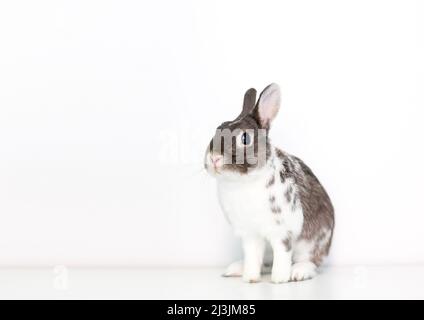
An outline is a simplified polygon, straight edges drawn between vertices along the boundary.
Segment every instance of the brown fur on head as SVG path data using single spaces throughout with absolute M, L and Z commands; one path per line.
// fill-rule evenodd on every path
M 263 167 L 270 155 L 271 150 L 268 137 L 271 122 L 277 114 L 280 106 L 280 91 L 278 85 L 274 84 L 269 84 L 262 92 L 256 103 L 256 90 L 252 88 L 245 92 L 242 111 L 238 117 L 234 120 L 224 122 L 218 127 L 214 136 L 211 140 L 207 149 L 205 159 L 205 168 L 209 170 L 213 168 L 215 173 L 221 173 L 226 171 L 237 172 L 241 174 L 247 174 L 250 170 Z M 219 167 L 213 165 L 215 158 L 223 157 Z

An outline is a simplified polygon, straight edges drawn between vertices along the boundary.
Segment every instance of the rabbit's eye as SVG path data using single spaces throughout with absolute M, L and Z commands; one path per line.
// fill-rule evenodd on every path
M 241 143 L 244 145 L 250 145 L 251 141 L 251 138 L 249 134 L 245 132 L 241 135 Z

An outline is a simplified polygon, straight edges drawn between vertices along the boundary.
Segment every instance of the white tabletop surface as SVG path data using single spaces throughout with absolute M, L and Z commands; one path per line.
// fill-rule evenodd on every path
M 0 268 L 0 299 L 7 299 L 375 299 L 424 299 L 424 265 L 404 265 L 402 266 L 350 266 L 325 268 L 314 280 L 284 284 L 273 284 L 269 282 L 269 276 L 265 275 L 262 283 L 252 284 L 243 283 L 240 278 L 224 278 L 220 276 L 223 268 L 67 268 L 63 267 L 47 268 Z

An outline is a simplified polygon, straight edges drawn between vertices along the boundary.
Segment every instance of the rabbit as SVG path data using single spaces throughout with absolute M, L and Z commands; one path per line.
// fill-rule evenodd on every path
M 236 262 L 228 267 L 223 276 L 241 276 L 244 282 L 252 283 L 259 282 L 266 261 L 265 256 L 266 245 L 271 248 L 272 258 L 271 281 L 277 283 L 306 280 L 314 277 L 317 273 L 317 269 L 328 254 L 332 240 L 334 227 L 334 209 L 328 194 L 311 170 L 302 160 L 271 145 L 268 135 L 270 127 L 280 108 L 281 95 L 279 86 L 273 82 L 264 89 L 256 102 L 256 90 L 252 88 L 246 91 L 241 114 L 235 120 L 224 122 L 218 127 L 205 152 L 204 165 L 207 172 L 216 178 L 219 203 L 227 219 L 233 228 L 236 235 L 241 238 L 244 260 Z

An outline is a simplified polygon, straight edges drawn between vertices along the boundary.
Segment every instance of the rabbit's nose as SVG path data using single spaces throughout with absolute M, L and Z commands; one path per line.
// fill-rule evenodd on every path
M 211 161 L 213 165 L 215 168 L 219 167 L 223 165 L 223 156 L 221 155 L 214 154 L 210 156 Z

